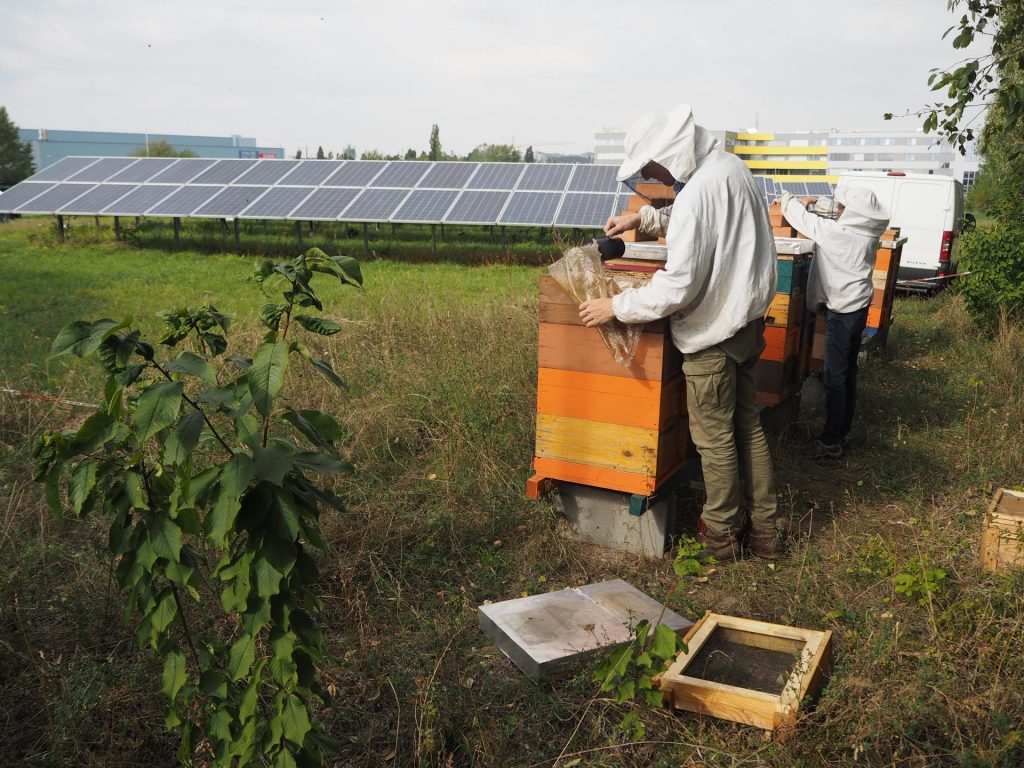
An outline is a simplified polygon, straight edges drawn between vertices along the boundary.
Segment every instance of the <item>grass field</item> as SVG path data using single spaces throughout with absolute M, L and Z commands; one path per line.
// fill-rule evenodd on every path
M 299 406 L 329 409 L 353 431 L 350 451 L 358 472 L 335 482 L 349 509 L 322 520 L 329 549 L 320 555 L 331 662 L 322 670 L 339 695 L 321 719 L 343 745 L 338 766 L 988 766 L 1006 768 L 1024 763 L 1024 578 L 980 572 L 975 552 L 981 517 L 995 486 L 1019 486 L 1024 462 L 1024 334 L 1009 326 L 993 339 L 975 332 L 955 295 L 899 300 L 888 351 L 863 368 L 859 416 L 848 457 L 827 466 L 812 462 L 804 445 L 816 426 L 811 416 L 772 438 L 781 502 L 803 533 L 788 557 L 774 568 L 755 560 L 721 567 L 667 599 L 671 607 L 694 618 L 706 609 L 835 632 L 836 666 L 830 684 L 787 741 L 766 742 L 751 728 L 667 711 L 642 711 L 645 740 L 627 743 L 615 727 L 629 708 L 598 694 L 587 670 L 546 686 L 532 685 L 490 644 L 475 624 L 478 604 L 619 576 L 661 600 L 675 582 L 670 563 L 647 561 L 567 541 L 551 504 L 523 498 L 532 454 L 536 372 L 536 282 L 540 269 L 497 256 L 486 266 L 377 260 L 364 264 L 366 290 L 328 293 L 327 308 L 346 328 L 321 349 L 353 388 L 344 398 L 311 380 L 288 392 Z M 135 646 L 133 625 L 120 616 L 102 519 L 54 519 L 31 478 L 28 450 L 39 430 L 78 423 L 82 410 L 0 394 L 0 765 L 75 766 L 174 765 L 175 737 L 164 729 L 158 666 Z M 76 232 L 65 246 L 53 244 L 48 220 L 27 219 L 0 226 L 1 312 L 0 385 L 95 402 L 101 379 L 89 364 L 45 360 L 54 333 L 71 319 L 134 316 L 149 332 L 157 329 L 154 312 L 177 303 L 215 302 L 256 339 L 248 308 L 260 303 L 250 258 L 185 250 L 172 253 Z M 687 488 L 682 501 L 691 524 L 699 511 L 700 489 Z

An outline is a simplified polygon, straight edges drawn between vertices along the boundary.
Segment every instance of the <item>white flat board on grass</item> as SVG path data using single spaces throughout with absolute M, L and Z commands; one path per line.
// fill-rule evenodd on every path
M 632 629 L 644 618 L 654 625 L 658 620 L 679 634 L 685 633 L 693 624 L 621 579 L 617 579 L 559 591 L 483 605 L 478 608 L 479 625 L 497 647 L 517 665 L 524 674 L 536 683 L 571 669 L 583 659 L 602 649 L 608 649 L 629 642 L 633 636 Z

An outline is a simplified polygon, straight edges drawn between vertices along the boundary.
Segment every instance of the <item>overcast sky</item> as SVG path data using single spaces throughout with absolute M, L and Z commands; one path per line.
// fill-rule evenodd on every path
M 480 143 L 513 143 L 548 152 L 593 151 L 593 134 L 604 127 L 625 129 L 641 113 L 688 101 L 701 125 L 741 131 L 756 124 L 763 130 L 917 128 L 918 118 L 885 124 L 881 114 L 919 107 L 933 98 L 925 85 L 929 70 L 960 59 L 942 33 L 955 22 L 944 0 L 801 0 L 650 0 L 644 3 L 547 0 L 420 0 L 416 2 L 339 2 L 240 0 L 45 0 L 0 0 L 0 100 L 19 127 L 256 137 L 260 145 L 308 150 L 375 149 L 390 153 L 427 149 L 431 125 L 437 122 L 444 149 L 464 154 Z

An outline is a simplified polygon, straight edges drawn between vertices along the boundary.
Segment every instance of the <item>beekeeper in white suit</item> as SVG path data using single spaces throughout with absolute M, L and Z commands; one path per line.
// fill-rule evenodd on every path
M 835 192 L 837 218 L 833 221 L 808 212 L 807 205 L 819 202 L 816 198 L 797 199 L 785 192 L 779 200 L 784 216 L 797 231 L 816 242 L 817 247 L 808 281 L 807 308 L 815 313 L 824 307 L 826 318 L 826 333 L 823 381 L 826 393 L 826 420 L 824 428 L 814 447 L 814 456 L 819 459 L 840 458 L 852 425 L 856 400 L 857 360 L 873 290 L 872 277 L 879 237 L 888 226 L 889 213 L 869 188 L 853 186 L 839 186 Z
M 670 316 L 673 341 L 683 354 L 690 432 L 701 456 L 707 499 L 701 517 L 700 535 L 709 554 L 722 561 L 739 557 L 744 541 L 758 557 L 777 558 L 785 551 L 785 534 L 778 514 L 772 458 L 759 419 L 756 401 L 755 364 L 764 347 L 763 318 L 776 289 L 776 251 L 764 201 L 746 165 L 737 156 L 718 150 L 716 138 L 695 123 L 689 105 L 680 105 L 667 113 L 642 116 L 625 134 L 625 159 L 617 175 L 621 182 L 639 173 L 668 185 L 684 182 L 670 211 L 644 207 L 639 214 L 610 218 L 604 230 L 611 236 L 633 228 L 666 237 L 668 257 L 664 270 L 656 272 L 648 284 L 607 299 L 589 300 L 580 306 L 580 316 L 589 327 L 617 318 L 625 323 L 643 323 Z

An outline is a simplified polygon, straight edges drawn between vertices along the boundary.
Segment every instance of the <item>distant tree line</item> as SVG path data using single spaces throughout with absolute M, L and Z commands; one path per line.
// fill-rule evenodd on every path
M 362 160 L 411 160 L 434 161 L 510 162 L 535 162 L 535 154 L 531 145 L 522 154 L 513 145 L 481 143 L 465 156 L 444 151 L 440 138 L 439 125 L 433 124 L 431 130 L 427 150 L 417 151 L 411 147 L 403 153 L 385 153 L 375 148 L 364 150 L 357 156 Z M 316 159 L 356 159 L 356 149 L 350 145 L 340 152 L 336 153 L 332 151 L 325 152 L 322 145 L 317 148 Z M 295 159 L 302 159 L 302 151 L 298 150 L 295 155 Z

